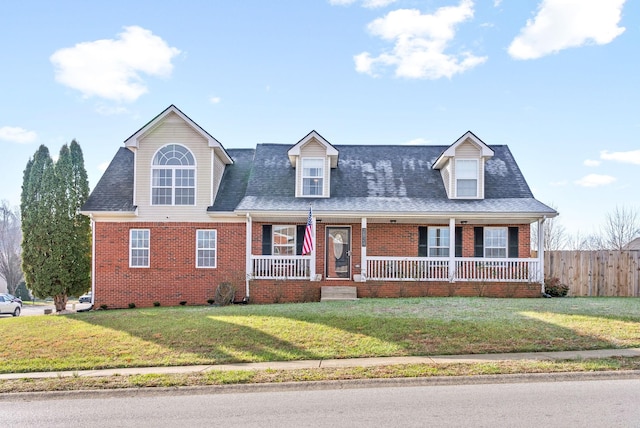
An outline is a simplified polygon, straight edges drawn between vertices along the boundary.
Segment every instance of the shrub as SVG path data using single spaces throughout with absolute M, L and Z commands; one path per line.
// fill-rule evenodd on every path
M 182 306 L 185 306 L 187 303 L 187 301 L 181 301 L 178 303 Z
M 154 303 L 153 301 L 153 305 L 154 307 L 158 307 L 160 306 L 160 302 L 156 301 Z
M 105 310 L 109 307 L 105 304 L 101 304 L 103 305 L 100 305 L 100 308 L 104 310 Z
M 207 298 L 207 302 L 209 305 L 213 305 L 215 301 L 213 298 L 209 298 L 208 300 Z
M 235 293 L 235 287 L 231 283 L 227 282 L 223 282 L 216 287 L 215 296 L 215 303 L 221 306 L 225 306 L 231 304 L 233 301 Z
M 134 309 L 136 307 L 135 303 L 129 303 L 128 306 L 130 309 Z
M 558 277 L 551 278 L 545 278 L 545 292 L 549 295 L 553 297 L 563 297 L 567 295 L 569 288 L 567 285 L 561 283 Z

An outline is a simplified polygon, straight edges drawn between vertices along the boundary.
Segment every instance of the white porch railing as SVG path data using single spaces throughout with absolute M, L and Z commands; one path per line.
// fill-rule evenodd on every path
M 401 257 L 391 257 L 367 256 L 367 280 L 394 281 L 486 281 L 497 282 L 540 282 L 540 260 L 531 258 L 506 259 L 500 258 L 455 258 L 454 269 L 449 269 L 449 258 Z
M 367 256 L 367 267 L 366 276 L 367 280 L 410 281 L 438 281 L 449 280 L 449 259 L 439 258 L 409 257 L 393 257 Z
M 310 256 L 285 256 L 263 255 L 252 255 L 252 271 L 251 276 L 255 279 L 310 279 Z

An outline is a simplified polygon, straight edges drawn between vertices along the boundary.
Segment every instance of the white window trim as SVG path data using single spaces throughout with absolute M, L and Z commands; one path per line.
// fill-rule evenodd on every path
M 297 229 L 296 225 L 282 225 L 278 224 L 276 225 L 272 225 L 272 242 L 271 255 L 280 255 L 287 256 L 287 254 L 276 254 L 275 250 L 276 246 L 281 247 L 288 247 L 293 246 L 293 250 L 292 255 L 296 255 L 297 251 Z M 282 244 L 276 245 L 276 227 L 285 228 L 293 228 L 293 244 Z
M 483 240 L 484 245 L 483 246 L 483 256 L 486 258 L 508 258 L 509 244 L 509 240 L 508 227 L 485 227 L 483 233 L 484 233 Z M 487 232 L 493 230 L 503 230 L 505 235 L 505 246 L 488 246 Z M 498 256 L 487 256 L 487 249 L 504 249 L 504 253 L 505 253 L 504 257 Z
M 300 170 L 299 197 L 312 198 L 325 197 L 325 190 L 327 182 L 326 183 L 327 177 L 326 158 L 320 157 L 302 157 L 300 160 L 300 164 L 301 172 Z M 319 160 L 322 164 L 322 177 L 318 177 L 322 179 L 321 194 L 315 195 L 306 195 L 304 192 L 304 182 L 305 178 L 319 178 L 317 177 L 308 177 L 304 175 L 304 164 L 306 160 Z
M 462 158 L 460 159 L 455 159 L 455 164 L 454 166 L 455 170 L 453 175 L 454 177 L 455 194 L 457 199 L 480 199 L 480 160 L 473 158 Z M 476 179 L 476 191 L 475 195 L 471 196 L 460 196 L 458 193 L 458 179 L 472 179 L 467 177 L 459 178 L 458 163 L 461 161 L 468 162 L 470 161 L 475 162 L 476 168 L 475 181 Z
M 217 237 L 217 229 L 197 229 L 196 232 L 196 268 L 201 269 L 213 269 L 217 268 L 217 254 L 218 256 L 217 247 L 218 242 Z M 214 243 L 215 243 L 213 248 L 198 248 L 199 240 L 199 232 L 214 232 Z M 214 252 L 213 266 L 200 266 L 199 263 L 200 258 L 199 257 L 199 250 L 213 250 Z
M 427 226 L 427 257 L 437 257 L 442 258 L 449 257 L 450 246 L 449 243 L 445 246 L 441 245 L 442 246 L 431 246 L 430 237 L 431 231 L 436 229 L 447 230 L 449 234 L 449 241 L 451 238 L 451 234 L 448 226 Z M 446 249 L 447 254 L 443 256 L 431 256 L 431 248 L 436 249 Z
M 129 268 L 150 268 L 150 229 L 130 229 L 129 234 Z M 145 248 L 145 247 L 132 247 L 133 239 L 133 235 L 134 231 L 137 232 L 147 232 L 148 236 L 148 240 L 149 246 Z M 134 249 L 139 250 L 147 250 L 147 265 L 133 265 L 133 255 L 132 253 Z
M 149 203 L 153 206 L 195 206 L 197 203 L 197 191 L 198 187 L 197 178 L 197 162 L 196 157 L 193 152 L 186 145 L 175 143 L 171 143 L 159 148 L 154 154 L 151 159 L 150 178 L 149 186 L 150 184 L 150 199 Z M 154 165 L 153 163 L 156 157 L 161 150 L 171 145 L 181 146 L 190 153 L 193 159 L 194 163 L 193 165 Z M 153 175 L 155 170 L 166 170 L 169 169 L 172 171 L 171 186 L 171 204 L 158 204 L 154 203 L 153 191 L 154 187 L 154 179 Z M 194 170 L 194 184 L 193 188 L 194 194 L 194 200 L 193 204 L 176 204 L 176 188 L 190 188 L 192 187 L 176 186 L 176 175 L 175 173 L 177 169 L 184 170 Z M 164 188 L 166 187 L 156 186 L 159 188 Z

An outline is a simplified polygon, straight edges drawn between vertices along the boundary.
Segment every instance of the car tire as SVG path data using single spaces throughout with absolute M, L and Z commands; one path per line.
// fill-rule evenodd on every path
M 21 311 L 20 307 L 16 307 L 12 315 L 15 317 L 19 316 L 21 312 Z

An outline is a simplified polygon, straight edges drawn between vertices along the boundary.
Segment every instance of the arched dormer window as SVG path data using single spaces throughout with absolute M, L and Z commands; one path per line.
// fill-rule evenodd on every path
M 195 160 L 193 155 L 186 147 L 176 144 L 172 144 L 162 147 L 155 155 L 152 162 L 152 170 L 151 201 L 152 205 L 195 205 Z

